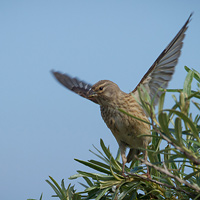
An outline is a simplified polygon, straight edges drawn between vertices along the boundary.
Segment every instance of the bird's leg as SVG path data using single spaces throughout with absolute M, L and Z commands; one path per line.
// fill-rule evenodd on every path
M 147 177 L 147 178 L 151 179 L 150 171 L 149 170 L 149 166 L 147 166 L 147 173 L 145 174 Z M 147 150 L 145 150 L 143 151 L 144 159 L 146 162 L 147 160 Z
M 121 153 L 122 160 L 123 164 L 122 169 L 122 176 L 126 177 L 125 172 L 124 174 L 125 169 L 125 165 L 127 161 L 126 154 L 125 156 L 126 149 L 126 145 L 124 143 L 120 143 L 119 145 Z

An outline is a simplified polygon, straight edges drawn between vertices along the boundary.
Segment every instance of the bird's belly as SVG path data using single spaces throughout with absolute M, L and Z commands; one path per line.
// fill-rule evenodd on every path
M 117 110 L 113 109 L 106 109 L 106 111 L 101 108 L 101 113 L 104 120 L 108 127 L 111 131 L 119 144 L 121 142 L 125 143 L 128 146 L 132 148 L 142 147 L 144 146 L 151 141 L 150 137 L 138 137 L 141 135 L 145 135 L 150 134 L 150 127 L 143 123 L 128 116 Z

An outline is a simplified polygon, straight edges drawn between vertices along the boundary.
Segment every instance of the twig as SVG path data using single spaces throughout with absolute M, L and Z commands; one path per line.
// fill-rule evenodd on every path
M 167 168 L 165 169 L 157 166 L 149 162 L 144 160 L 145 159 L 141 159 L 137 157 L 137 159 L 141 161 L 142 163 L 146 164 L 146 165 L 151 167 L 162 173 L 163 173 L 179 182 L 179 183 L 184 184 L 190 188 L 195 190 L 196 192 L 200 192 L 200 188 L 198 186 L 194 185 L 193 185 L 182 179 L 177 176 L 174 175 L 167 170 Z
M 193 197 L 195 196 L 190 193 L 184 190 L 179 187 L 177 187 L 164 183 L 161 182 L 156 180 L 151 179 L 147 177 L 145 177 L 141 175 L 132 173 L 127 173 L 130 175 L 135 176 L 144 180 L 152 182 L 157 184 L 163 186 L 176 190 L 187 194 L 189 196 Z
M 155 127 L 153 127 L 156 132 L 160 134 L 160 136 L 170 144 L 172 145 L 178 150 L 184 154 L 187 158 L 193 162 L 193 164 L 198 165 L 200 165 L 200 160 L 194 157 L 193 155 L 186 151 L 182 148 L 174 143 L 168 138 L 163 134 Z
M 198 165 L 200 165 L 200 160 L 194 157 L 191 153 L 186 151 L 181 147 L 172 142 L 170 139 L 160 132 L 156 126 L 155 127 L 153 116 L 153 112 L 151 106 L 150 109 L 151 107 L 150 114 L 151 124 L 153 128 L 156 132 L 160 134 L 160 136 L 170 144 L 172 145 L 178 150 L 184 154 L 187 158 L 193 162 L 193 164 Z

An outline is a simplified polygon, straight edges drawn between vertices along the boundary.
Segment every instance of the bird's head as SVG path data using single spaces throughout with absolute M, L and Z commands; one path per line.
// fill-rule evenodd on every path
M 113 81 L 105 80 L 101 80 L 92 86 L 88 93 L 89 98 L 95 98 L 99 104 L 104 106 L 108 105 L 112 105 L 115 106 L 115 101 L 116 97 L 122 93 L 122 92 L 118 86 L 118 85 L 112 82 Z

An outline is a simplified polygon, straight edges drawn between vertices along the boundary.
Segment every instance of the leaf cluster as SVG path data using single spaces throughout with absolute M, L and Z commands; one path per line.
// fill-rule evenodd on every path
M 146 161 L 140 156 L 132 162 L 130 166 L 125 168 L 127 176 L 125 177 L 121 175 L 122 169 L 122 165 L 120 161 L 120 153 L 119 149 L 115 158 L 111 153 L 109 147 L 106 147 L 102 139 L 100 141 L 101 151 L 94 146 L 95 151 L 91 151 L 99 159 L 85 161 L 77 159 L 74 160 L 90 168 L 89 172 L 79 171 L 68 179 L 76 179 L 81 177 L 85 183 L 80 183 L 85 189 L 80 192 L 76 192 L 73 186 L 69 185 L 66 189 L 62 179 L 61 186 L 51 177 L 47 182 L 52 187 L 56 194 L 55 196 L 63 200 L 89 199 L 104 200 L 117 200 L 148 199 L 200 199 L 200 140 L 199 136 L 200 130 L 200 73 L 193 69 L 186 67 L 187 75 L 184 84 L 183 89 L 172 89 L 162 90 L 162 94 L 159 100 L 158 110 L 156 113 L 152 102 L 146 93 L 145 100 L 141 97 L 139 102 L 149 116 L 152 129 L 152 142 L 148 149 L 148 161 Z M 169 109 L 164 109 L 164 102 L 166 93 L 170 93 L 173 92 L 174 105 Z M 146 177 L 145 174 L 147 165 L 150 169 L 151 178 Z M 192 83 L 195 79 L 197 83 L 197 88 L 192 91 Z M 194 107 L 198 114 L 191 113 L 191 106 Z M 135 116 L 131 116 L 139 120 Z

